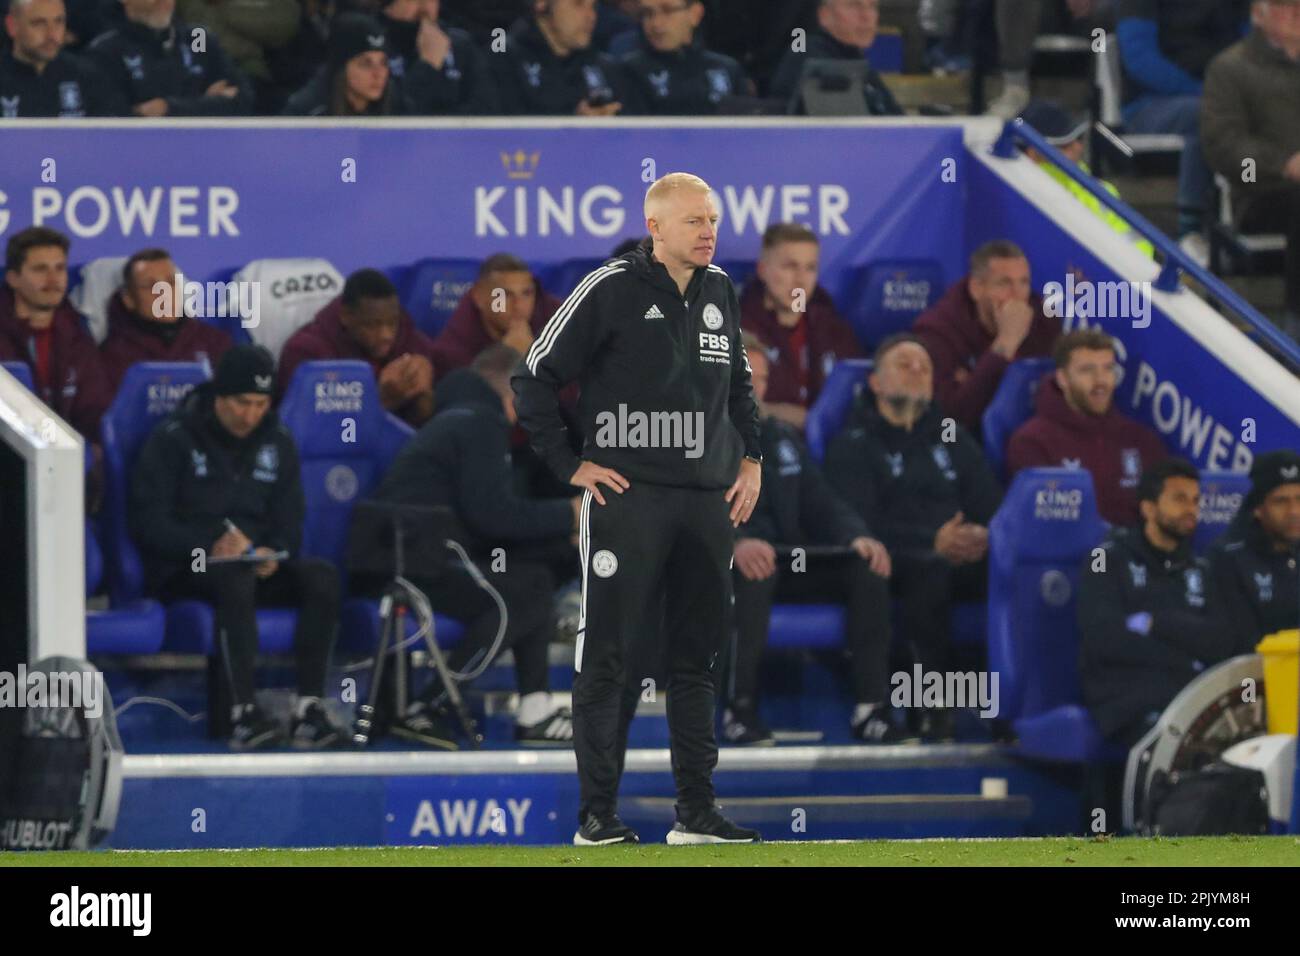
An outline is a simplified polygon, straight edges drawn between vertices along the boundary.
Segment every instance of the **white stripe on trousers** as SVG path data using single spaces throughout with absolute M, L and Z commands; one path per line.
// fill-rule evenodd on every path
M 575 650 L 575 672 L 580 673 L 585 640 L 590 538 L 590 512 L 592 492 L 588 490 L 583 493 L 579 522 L 579 554 L 582 568 L 580 612 Z

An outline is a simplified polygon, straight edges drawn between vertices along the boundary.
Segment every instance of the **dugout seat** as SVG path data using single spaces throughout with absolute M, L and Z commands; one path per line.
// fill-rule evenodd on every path
M 836 363 L 813 404 L 808 411 L 805 424 L 805 435 L 810 453 L 817 462 L 821 463 L 832 440 L 844 426 L 855 401 L 866 386 L 866 378 L 873 366 L 871 359 L 844 359 Z
M 1081 469 L 1027 469 L 1016 476 L 990 526 L 988 621 L 989 671 L 999 674 L 1000 718 L 1012 723 L 1024 755 L 1052 761 L 1084 763 L 1120 755 L 1117 749 L 1106 745 L 1082 702 L 1078 671 L 1079 638 L 1075 614 L 1081 562 L 1102 539 L 1106 528 L 1097 511 L 1091 476 Z
M 353 506 L 374 490 L 403 445 L 415 431 L 382 407 L 372 369 L 365 361 L 345 360 L 302 363 L 295 371 L 280 407 L 280 417 L 298 445 L 306 511 L 302 549 L 304 555 L 324 558 L 343 570 Z M 379 639 L 378 601 L 356 598 L 343 601 L 339 645 L 343 650 L 372 651 Z M 460 622 L 436 615 L 435 626 L 440 644 L 454 643 L 464 631 Z
M 86 637 L 87 655 L 118 654 L 139 655 L 157 653 L 163 645 L 165 633 L 165 614 L 160 604 L 154 600 L 142 599 L 105 610 L 86 610 Z M 85 532 L 86 594 L 91 595 L 98 591 L 103 580 L 104 558 L 93 524 L 87 520 Z
M 1204 553 L 1228 528 L 1236 516 L 1251 486 L 1250 475 L 1223 471 L 1202 471 L 1200 483 L 1200 519 L 1192 541 L 1193 551 L 1199 554 Z
M 573 258 L 535 268 L 535 274 L 543 289 L 563 300 L 571 294 L 586 275 L 600 267 L 607 260 L 598 258 Z
M 29 391 L 34 391 L 34 379 L 30 368 L 25 362 L 17 361 L 4 361 L 0 366 L 12 375 Z
M 1008 366 L 996 392 L 982 418 L 983 443 L 986 457 L 999 479 L 1006 479 L 1006 448 L 1011 435 L 1034 414 L 1034 395 L 1045 375 L 1054 369 L 1054 361 L 1047 357 L 1016 360 Z
M 109 300 L 121 285 L 123 267 L 129 257 L 121 256 L 111 256 L 90 260 L 81 267 L 78 282 L 69 295 L 70 302 L 86 320 L 88 330 L 98 344 L 102 344 L 107 334 Z
M 890 335 L 910 329 L 917 317 L 934 303 L 944 289 L 942 266 L 935 260 L 901 259 L 873 262 L 853 270 L 846 276 L 840 301 L 844 303 L 843 314 L 864 347 L 871 348 Z
M 231 282 L 255 284 L 259 309 L 256 324 L 245 327 L 233 304 L 226 307 L 227 317 L 213 317 L 208 320 L 229 333 L 236 344 L 252 342 L 266 347 L 277 360 L 284 344 L 297 329 L 311 321 L 320 310 L 341 294 L 345 279 L 330 262 L 321 258 L 268 258 L 251 261 L 231 276 Z
M 403 283 L 398 287 L 402 304 L 419 330 L 432 337 L 437 336 L 477 277 L 481 262 L 475 259 L 442 259 L 428 258 L 415 263 L 407 270 Z
M 748 259 L 740 260 L 721 260 L 716 263 L 728 276 L 739 291 L 753 277 L 756 270 L 756 261 Z

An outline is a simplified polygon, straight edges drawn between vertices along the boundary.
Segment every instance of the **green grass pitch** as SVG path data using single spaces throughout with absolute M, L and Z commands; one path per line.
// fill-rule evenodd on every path
M 478 846 L 294 849 L 0 853 L 0 866 L 527 866 L 887 866 L 916 867 L 951 866 L 1300 866 L 1300 838 L 1276 837 L 1124 838 L 1076 838 L 812 842 L 785 842 L 750 845 L 679 847 L 655 844 L 599 848 Z

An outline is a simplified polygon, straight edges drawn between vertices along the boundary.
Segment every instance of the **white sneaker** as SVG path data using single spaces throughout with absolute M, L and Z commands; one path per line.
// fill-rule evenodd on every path
M 1181 251 L 1193 260 L 1201 268 L 1209 269 L 1210 256 L 1209 244 L 1203 234 L 1195 232 L 1191 232 L 1181 237 L 1178 244 Z
M 1026 87 L 1013 84 L 1004 85 L 1002 92 L 988 106 L 985 115 L 998 117 L 1006 121 L 1012 120 L 1022 112 L 1030 101 L 1030 90 Z

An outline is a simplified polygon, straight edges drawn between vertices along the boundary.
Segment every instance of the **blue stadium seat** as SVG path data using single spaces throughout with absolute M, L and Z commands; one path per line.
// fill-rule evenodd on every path
M 870 359 L 845 359 L 836 363 L 807 415 L 805 429 L 806 440 L 811 454 L 816 461 L 822 462 L 831 441 L 843 427 L 856 398 L 866 386 L 866 377 L 874 365 Z
M 768 646 L 775 649 L 789 650 L 796 649 L 822 649 L 842 646 L 844 641 L 845 609 L 841 604 L 778 604 L 773 606 L 770 617 Z
M 303 544 L 303 554 L 323 558 L 343 569 L 353 506 L 375 489 L 399 450 L 414 432 L 410 427 L 383 409 L 371 366 L 361 361 L 320 361 L 300 364 L 287 388 L 280 409 L 281 419 L 294 437 L 299 452 L 306 510 Z M 378 640 L 378 603 L 369 599 L 349 599 L 343 603 L 339 646 L 346 650 L 372 651 Z M 443 645 L 455 642 L 464 631 L 458 621 L 439 617 L 436 622 L 438 638 Z
M 86 610 L 86 643 L 88 655 L 111 654 L 150 654 L 159 651 L 163 643 L 165 631 L 165 617 L 162 608 L 156 601 L 143 599 L 106 610 Z M 102 582 L 104 566 L 103 554 L 93 524 L 87 520 L 84 543 L 86 563 L 86 592 L 88 596 L 97 592 Z
M 1042 357 L 1018 360 L 1008 366 L 996 392 L 982 418 L 983 442 L 987 459 L 999 478 L 1006 479 L 1006 449 L 1008 441 L 1015 430 L 1033 415 L 1035 393 L 1043 377 L 1056 366 L 1051 358 Z
M 1200 490 L 1200 518 L 1192 543 L 1194 552 L 1202 553 L 1219 537 L 1225 532 L 1235 517 L 1252 484 L 1249 475 L 1222 471 L 1205 471 L 1201 473 Z
M 436 336 L 454 311 L 457 305 L 477 277 L 480 261 L 472 259 L 430 259 L 419 260 L 410 267 L 399 290 L 402 304 L 418 328 L 429 336 Z
M 25 362 L 15 361 L 6 361 L 0 364 L 4 369 L 16 378 L 30 391 L 34 391 L 34 381 L 30 367 Z
M 999 674 L 1000 718 L 1011 721 L 1026 756 L 1065 762 L 1085 762 L 1117 755 L 1104 742 L 1082 703 L 1077 664 L 1079 641 L 1075 611 L 1081 561 L 1102 539 L 1106 528 L 1097 511 L 1091 477 L 1086 471 L 1066 469 L 1029 469 L 1017 475 L 990 526 L 988 624 L 989 670 Z
M 722 260 L 715 263 L 725 271 L 738 290 L 754 276 L 756 268 L 756 261 L 748 259 L 742 260 Z
M 588 274 L 602 265 L 605 259 L 601 258 L 573 258 L 548 265 L 536 267 L 535 273 L 543 289 L 562 300 L 572 293 L 582 279 Z
M 864 346 L 871 348 L 889 335 L 909 329 L 918 315 L 935 302 L 944 289 L 942 268 L 938 262 L 931 260 L 881 260 L 855 269 L 845 279 L 841 301 L 843 314 Z

